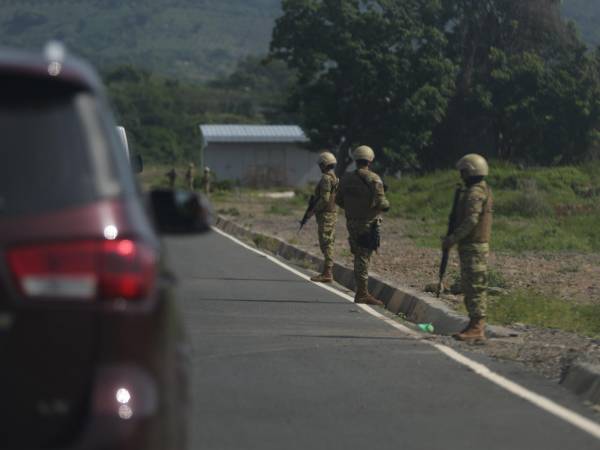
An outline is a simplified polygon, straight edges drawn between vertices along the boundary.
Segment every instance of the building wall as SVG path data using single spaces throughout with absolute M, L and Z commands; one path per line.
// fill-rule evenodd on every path
M 209 143 L 205 149 L 204 155 L 205 163 L 216 175 L 219 180 L 227 179 L 240 182 L 243 186 L 260 187 L 270 187 L 279 186 L 302 187 L 309 183 L 318 181 L 320 177 L 320 172 L 316 163 L 317 154 L 309 151 L 296 144 L 286 143 Z

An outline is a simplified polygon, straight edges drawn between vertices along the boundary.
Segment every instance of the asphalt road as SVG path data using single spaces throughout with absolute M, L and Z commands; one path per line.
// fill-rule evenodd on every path
M 430 345 L 417 341 L 338 296 L 302 279 L 268 260 L 213 232 L 204 237 L 169 239 L 167 243 L 173 266 L 179 278 L 185 318 L 193 349 L 194 412 L 191 421 L 193 450 L 266 449 L 392 449 L 396 450 L 475 449 L 503 450 L 512 449 L 600 449 L 600 441 L 569 423 L 508 392 L 447 357 Z M 510 364 L 490 361 L 474 356 L 493 370 L 585 416 L 593 418 L 591 411 L 564 389 Z

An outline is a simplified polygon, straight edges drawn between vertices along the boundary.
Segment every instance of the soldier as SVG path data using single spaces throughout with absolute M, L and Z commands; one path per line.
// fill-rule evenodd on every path
M 335 239 L 335 230 L 337 219 L 337 208 L 335 204 L 336 195 L 339 185 L 339 181 L 334 172 L 337 161 L 334 155 L 329 152 L 324 152 L 319 155 L 318 164 L 323 175 L 315 190 L 315 195 L 316 203 L 312 212 L 316 215 L 316 219 L 318 227 L 318 235 L 320 248 L 324 256 L 324 265 L 323 272 L 319 275 L 312 277 L 311 281 L 328 283 L 333 281 L 332 269 L 333 267 L 333 251 Z
M 368 269 L 372 252 L 378 248 L 378 239 L 373 235 L 373 231 L 378 232 L 378 228 L 381 221 L 381 213 L 389 210 L 389 203 L 385 195 L 384 186 L 380 177 L 369 169 L 375 155 L 371 148 L 363 145 L 353 151 L 352 156 L 356 164 L 356 170 L 344 176 L 341 182 L 336 202 L 345 212 L 351 250 L 354 257 L 354 270 L 356 285 L 355 302 L 383 306 L 382 302 L 368 293 Z
M 191 191 L 195 190 L 194 189 L 195 179 L 195 166 L 193 162 L 190 162 L 186 171 L 186 180 L 188 185 L 188 189 Z
M 456 339 L 464 341 L 485 340 L 486 297 L 489 244 L 491 234 L 493 199 L 492 191 L 484 180 L 489 172 L 488 164 L 484 158 L 477 154 L 469 154 L 458 160 L 457 167 L 466 186 L 461 190 L 457 205 L 456 227 L 453 233 L 444 239 L 442 245 L 443 249 L 450 249 L 453 245 L 458 245 L 461 271 L 461 279 L 464 295 L 464 302 L 469 315 L 470 321 L 467 327 L 459 333 L 453 335 Z
M 177 175 L 176 171 L 174 167 L 172 167 L 169 171 L 165 173 L 166 178 L 167 176 L 168 184 L 170 189 L 174 189 L 176 181 Z
M 204 194 L 208 196 L 210 192 L 211 174 L 210 168 L 206 165 L 204 168 L 202 179 L 201 181 Z

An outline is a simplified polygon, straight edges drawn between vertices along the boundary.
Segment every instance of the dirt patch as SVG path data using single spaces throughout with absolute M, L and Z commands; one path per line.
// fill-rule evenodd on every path
M 571 302 L 600 304 L 600 254 L 590 254 L 500 254 L 492 252 L 490 260 L 491 278 L 498 287 L 504 289 L 528 289 Z M 522 333 L 518 339 L 492 339 L 484 346 L 469 346 L 470 350 L 484 353 L 499 359 L 517 361 L 553 380 L 559 380 L 564 370 L 576 359 L 600 361 L 600 340 L 559 330 L 539 328 L 518 324 L 512 325 Z M 426 285 L 436 281 L 441 251 L 416 246 L 412 240 L 403 234 L 407 223 L 400 219 L 385 218 L 382 230 L 382 246 L 372 259 L 372 272 L 399 285 L 408 286 L 422 291 Z M 215 202 L 217 210 L 236 213 L 224 215 L 239 224 L 282 239 L 312 253 L 320 254 L 316 233 L 316 225 L 313 219 L 298 234 L 298 221 L 303 212 L 299 207 L 286 209 L 284 214 L 272 214 L 279 209 L 261 200 L 246 197 Z M 337 228 L 335 250 L 337 261 L 347 266 L 352 267 L 352 256 L 349 250 L 344 216 L 340 213 Z M 452 251 L 447 280 L 451 282 L 458 279 L 458 259 L 456 253 Z M 462 310 L 462 297 L 448 294 L 441 299 L 457 310 Z

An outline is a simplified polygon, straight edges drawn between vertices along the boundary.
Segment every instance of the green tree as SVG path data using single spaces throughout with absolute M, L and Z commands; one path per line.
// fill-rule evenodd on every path
M 379 160 L 387 171 L 393 171 L 405 165 L 413 163 L 422 150 L 431 144 L 433 128 L 444 119 L 448 99 L 453 92 L 454 66 L 445 55 L 446 40 L 443 32 L 437 27 L 442 9 L 439 1 L 408 0 L 401 2 L 389 0 L 283 0 L 283 15 L 277 20 L 271 43 L 271 56 L 284 61 L 297 72 L 298 77 L 290 100 L 291 104 L 300 114 L 302 123 L 316 148 L 333 147 L 341 142 L 338 152 L 338 170 L 343 172 L 349 162 L 348 150 L 359 144 L 370 144 L 380 154 Z
M 527 162 L 545 163 L 574 161 L 584 156 L 595 140 L 595 127 L 598 122 L 597 93 L 597 64 L 594 57 L 586 54 L 586 49 L 578 39 L 573 28 L 561 19 L 559 0 L 443 0 L 445 19 L 440 25 L 449 40 L 448 55 L 459 67 L 455 94 L 450 103 L 446 120 L 435 132 L 435 145 L 430 148 L 428 160 L 449 164 L 465 152 L 480 152 L 492 157 Z

